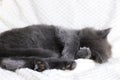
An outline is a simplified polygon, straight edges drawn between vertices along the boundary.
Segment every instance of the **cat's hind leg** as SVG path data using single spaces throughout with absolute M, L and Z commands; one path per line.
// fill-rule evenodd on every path
M 1 58 L 0 61 L 1 59 L 0 65 L 1 67 L 8 70 L 15 71 L 16 69 L 25 68 L 29 68 L 34 70 L 37 71 L 41 72 L 42 71 L 49 69 L 54 69 L 69 70 L 73 70 L 76 66 L 76 62 L 74 60 L 66 59 L 52 58 L 46 58 L 32 57 L 13 57 L 9 58 Z
M 39 58 L 38 60 L 38 58 L 30 57 L 11 57 L 7 58 L 8 57 L 4 58 L 0 58 L 0 66 L 1 68 L 9 70 L 14 71 L 17 69 L 24 68 L 29 68 L 35 70 L 37 70 L 37 68 L 36 64 L 40 63 L 39 64 L 39 70 L 40 72 L 44 70 L 49 69 L 49 67 L 48 63 L 43 60 Z

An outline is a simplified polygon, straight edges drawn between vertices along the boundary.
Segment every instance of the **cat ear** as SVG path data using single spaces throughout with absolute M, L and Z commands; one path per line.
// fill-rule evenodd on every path
M 112 28 L 106 28 L 108 29 L 100 30 L 98 31 L 98 35 L 102 37 L 102 38 L 106 38 L 109 33 L 111 29 Z

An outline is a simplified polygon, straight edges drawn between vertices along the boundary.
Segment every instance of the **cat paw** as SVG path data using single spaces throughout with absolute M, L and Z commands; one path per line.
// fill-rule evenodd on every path
M 81 47 L 79 51 L 78 51 L 76 55 L 76 59 L 81 58 L 87 58 L 87 59 L 91 57 L 91 52 L 90 48 L 85 47 Z
M 75 61 L 66 61 L 64 62 L 63 62 L 62 66 L 63 64 L 62 69 L 63 70 L 71 70 L 75 69 L 77 65 Z
M 40 61 L 36 61 L 34 64 L 34 70 L 37 71 L 41 72 L 45 70 L 49 69 L 49 66 L 47 62 L 39 60 Z

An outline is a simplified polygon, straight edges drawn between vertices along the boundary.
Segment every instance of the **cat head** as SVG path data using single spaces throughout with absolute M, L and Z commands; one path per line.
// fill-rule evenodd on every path
M 110 31 L 110 28 L 102 30 L 97 30 L 90 28 L 85 28 L 80 31 L 80 36 L 81 40 L 80 38 L 80 44 L 81 46 L 79 47 L 86 47 L 90 48 L 91 52 L 91 57 L 90 58 L 99 63 L 102 63 L 107 61 L 109 57 L 110 59 L 111 55 L 111 46 L 108 41 L 107 38 L 108 35 Z

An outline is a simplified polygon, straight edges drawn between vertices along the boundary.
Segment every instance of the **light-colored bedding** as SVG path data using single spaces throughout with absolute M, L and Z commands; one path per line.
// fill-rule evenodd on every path
M 51 24 L 61 26 L 68 28 L 78 29 L 83 28 L 87 26 L 96 28 L 97 29 L 102 29 L 110 27 L 112 28 L 111 32 L 108 37 L 109 42 L 111 43 L 113 47 L 112 50 L 113 54 L 111 59 L 106 63 L 102 64 L 97 64 L 91 60 L 87 59 L 80 59 L 76 60 L 77 64 L 77 68 L 75 70 L 71 71 L 64 71 L 53 69 L 55 70 L 47 70 L 43 72 L 38 72 L 25 68 L 27 69 L 22 69 L 15 71 L 17 72 L 12 72 L 0 68 L 0 80 L 120 80 L 120 26 L 120 0 L 0 0 L 0 32 L 3 32 L 10 29 L 15 28 L 23 27 L 28 25 L 45 23 L 46 24 Z

